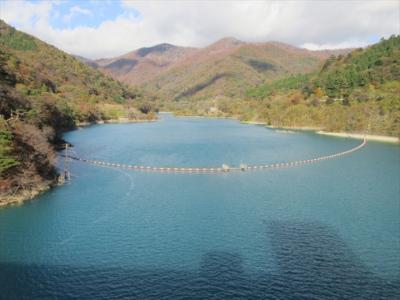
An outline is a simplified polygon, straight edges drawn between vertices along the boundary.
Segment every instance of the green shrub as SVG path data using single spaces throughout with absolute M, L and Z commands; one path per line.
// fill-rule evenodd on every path
M 7 129 L 7 125 L 5 120 L 2 118 L 0 118 L 0 178 L 4 173 L 4 172 L 13 167 L 19 165 L 19 163 L 12 154 L 13 147 L 12 146 L 12 136 L 11 132 Z

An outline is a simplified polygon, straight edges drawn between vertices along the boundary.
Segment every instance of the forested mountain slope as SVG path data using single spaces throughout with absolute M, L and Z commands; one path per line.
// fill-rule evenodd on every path
M 156 105 L 163 110 L 170 110 L 180 114 L 188 114 L 222 116 L 234 116 L 243 120 L 264 122 L 273 126 L 318 128 L 331 131 L 368 132 L 372 134 L 396 136 L 400 136 L 399 103 L 399 36 L 392 36 L 364 49 L 352 49 L 312 51 L 277 42 L 259 43 L 247 43 L 231 38 L 225 38 L 207 47 L 193 50 L 171 64 L 148 80 L 139 85 L 149 94 L 155 95 Z M 109 73 L 116 77 L 121 70 L 117 68 Z
M 54 146 L 59 142 L 59 134 L 64 130 L 70 129 L 80 122 L 92 122 L 98 120 L 116 119 L 120 117 L 126 117 L 136 119 L 150 119 L 155 117 L 147 107 L 142 108 L 143 98 L 139 92 L 106 76 L 69 55 L 31 36 L 16 30 L 0 20 L 0 204 L 12 196 L 24 194 L 26 198 L 37 190 L 43 189 L 56 182 L 57 174 L 55 167 L 55 159 Z M 149 114 L 143 114 L 140 110 L 144 111 Z
M 400 137 L 400 36 L 393 36 L 387 40 L 383 39 L 378 43 L 365 49 L 357 49 L 345 55 L 333 56 L 326 60 L 319 71 L 301 75 L 290 76 L 261 85 L 255 88 L 249 88 L 243 100 L 220 105 L 226 114 L 232 114 L 246 120 L 261 120 L 269 124 L 278 126 L 309 127 L 315 127 L 333 131 L 360 132 L 367 132 Z
M 211 99 L 242 97 L 248 87 L 284 77 L 290 74 L 304 73 L 317 70 L 330 55 L 339 51 L 311 51 L 276 42 L 262 43 L 246 43 L 233 38 L 224 38 L 204 48 L 187 48 L 164 44 L 157 45 L 153 47 L 139 49 L 115 59 L 101 60 L 96 61 L 103 72 L 134 86 L 140 86 L 149 93 L 157 96 L 162 99 L 162 103 L 170 101 L 183 102 Z M 346 53 L 350 50 L 340 50 L 339 53 Z
M 215 116 L 234 116 L 243 120 L 263 122 L 276 126 L 317 128 L 331 131 L 366 132 L 373 134 L 396 136 L 400 136 L 399 103 L 399 36 L 392 37 L 364 49 L 355 49 L 311 51 L 276 42 L 260 43 L 247 43 L 231 38 L 225 38 L 207 47 L 193 50 L 158 73 L 154 77 L 139 85 L 148 93 L 156 96 L 158 107 L 163 110 L 170 110 L 182 114 L 210 115 Z M 108 73 L 114 76 L 121 70 L 117 69 Z
M 143 86 L 146 90 L 157 94 L 161 98 L 171 101 L 194 101 L 213 98 L 229 98 L 242 97 L 247 87 L 262 83 L 267 80 L 276 79 L 286 75 L 307 72 L 315 69 L 322 63 L 323 59 L 309 51 L 298 49 L 289 49 L 282 45 L 276 43 L 254 44 L 248 44 L 232 39 L 223 39 L 205 48 L 193 53 L 184 60 L 178 62 L 175 66 Z

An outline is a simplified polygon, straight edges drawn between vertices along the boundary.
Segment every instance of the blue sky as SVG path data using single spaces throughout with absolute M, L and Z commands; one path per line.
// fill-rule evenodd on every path
M 364 46 L 377 42 L 380 38 L 400 33 L 400 0 L 340 1 L 280 1 L 276 0 L 262 1 L 218 1 L 174 0 L 162 1 L 150 0 L 144 1 L 122 0 L 82 0 L 68 1 L 60 0 L 50 1 L 28 0 L 0 0 L 0 18 L 17 28 L 33 35 L 69 53 L 81 55 L 90 58 L 113 57 L 139 48 L 165 42 L 182 46 L 203 47 L 221 38 L 229 36 L 249 42 L 279 41 L 314 50 L 319 49 L 332 49 Z
M 122 5 L 122 2 L 118 1 L 95 1 L 83 0 L 79 1 L 75 0 L 76 1 L 61 1 L 55 5 L 54 4 L 53 12 L 50 17 L 50 25 L 59 29 L 65 29 L 67 28 L 72 29 L 79 26 L 96 27 L 105 21 L 110 21 L 114 20 L 119 16 L 130 14 L 135 17 L 139 17 L 140 15 L 139 11 L 133 8 L 128 9 Z M 36 0 L 28 2 L 36 3 L 41 1 Z

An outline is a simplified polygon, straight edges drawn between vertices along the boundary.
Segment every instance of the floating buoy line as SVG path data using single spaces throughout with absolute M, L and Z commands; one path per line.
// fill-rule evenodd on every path
M 355 147 L 345 151 L 310 159 L 285 162 L 262 165 L 251 165 L 241 164 L 237 167 L 231 167 L 225 164 L 220 167 L 159 167 L 114 163 L 105 161 L 88 159 L 70 155 L 66 150 L 66 154 L 62 155 L 66 160 L 73 160 L 78 161 L 100 167 L 105 167 L 114 168 L 137 171 L 144 171 L 168 173 L 215 173 L 241 171 L 251 171 L 272 169 L 298 167 L 301 166 L 338 158 L 352 153 L 360 149 L 365 146 L 367 142 L 364 136 L 363 142 Z M 63 172 L 67 174 L 70 172 Z

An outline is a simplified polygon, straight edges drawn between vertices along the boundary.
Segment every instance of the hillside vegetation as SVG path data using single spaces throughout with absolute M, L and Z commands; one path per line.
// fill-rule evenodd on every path
M 400 136 L 400 36 L 393 36 L 387 40 L 383 39 L 378 43 L 365 49 L 357 49 L 347 54 L 329 58 L 318 73 L 290 77 L 249 90 L 247 94 L 250 100 L 258 99 L 259 105 L 271 108 L 258 118 L 266 119 L 271 124 L 283 126 L 310 126 L 321 127 L 327 130 L 335 131 L 366 132 L 395 136 Z
M 194 114 L 228 116 L 234 116 L 245 121 L 255 121 L 264 122 L 270 125 L 285 127 L 299 127 L 318 128 L 330 131 L 365 132 L 376 134 L 395 136 L 400 137 L 400 36 L 393 36 L 387 40 L 383 39 L 378 43 L 365 49 L 357 49 L 349 53 L 330 57 L 321 65 L 319 70 L 301 74 L 292 74 L 260 84 L 255 87 L 248 86 L 244 96 L 221 99 L 204 98 L 203 101 L 188 101 L 184 103 L 174 103 L 169 107 L 181 114 Z
M 276 42 L 260 43 L 246 43 L 233 38 L 224 38 L 204 48 L 191 48 L 162 44 L 147 48 L 142 48 L 113 59 L 101 59 L 94 62 L 98 65 L 99 70 L 111 75 L 115 78 L 129 84 L 139 86 L 144 90 L 160 99 L 158 104 L 164 109 L 172 105 L 184 107 L 189 103 L 212 99 L 217 100 L 227 98 L 242 98 L 248 88 L 294 74 L 305 73 L 317 70 L 332 53 L 347 53 L 349 50 L 331 51 L 311 51 Z
M 163 99 L 163 104 L 171 104 L 184 107 L 187 103 L 191 103 L 206 100 L 220 101 L 222 99 L 234 99 L 243 98 L 248 88 L 290 75 L 310 72 L 318 69 L 323 62 L 326 54 L 305 50 L 274 42 L 258 44 L 246 43 L 234 39 L 228 38 L 219 41 L 205 48 L 193 52 L 183 60 L 178 61 L 175 65 L 152 80 L 143 85 L 144 89 Z
M 282 127 L 303 127 L 335 131 L 353 132 L 395 136 L 400 136 L 399 78 L 400 79 L 399 36 L 393 36 L 365 49 L 311 51 L 276 42 L 260 43 L 245 43 L 232 38 L 225 38 L 207 47 L 199 49 L 190 49 L 185 55 L 170 63 L 168 67 L 155 73 L 139 86 L 148 93 L 154 95 L 154 104 L 162 110 L 173 111 L 178 114 L 221 116 L 233 116 L 245 121 L 255 121 Z M 141 75 L 132 70 L 138 70 L 136 65 L 130 66 L 131 70 L 125 73 L 125 64 L 108 69 L 108 73 L 122 80 L 121 74 L 132 78 Z M 160 58 L 167 52 L 156 52 Z M 159 49 L 158 46 L 146 49 Z M 175 52 L 180 47 L 173 47 Z
M 31 36 L 16 30 L 0 20 L 0 184 L 0 202 L 10 196 L 24 193 L 28 195 L 36 189 L 45 188 L 56 181 L 57 173 L 54 166 L 55 162 L 54 146 L 61 143 L 59 136 L 62 131 L 74 128 L 77 123 L 114 119 L 122 117 L 141 120 L 155 118 L 154 114 L 144 101 L 142 93 L 110 78 L 82 63 L 73 57 Z

